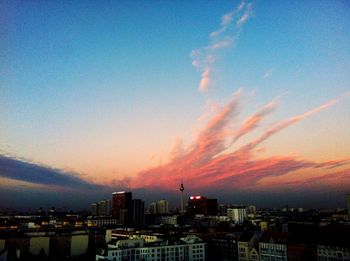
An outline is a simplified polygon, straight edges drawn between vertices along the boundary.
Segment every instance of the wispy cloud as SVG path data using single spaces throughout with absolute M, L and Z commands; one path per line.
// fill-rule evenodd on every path
M 262 108 L 244 121 L 237 133 L 233 139 L 232 144 L 238 140 L 239 138 L 257 128 L 262 120 L 276 109 L 278 105 L 277 101 L 271 101 L 271 102 L 262 107 Z
M 252 14 L 252 5 L 253 4 L 249 3 L 244 11 L 243 15 L 238 19 L 236 23 L 238 25 L 236 26 L 241 26 L 248 21 L 249 17 L 250 18 Z
M 265 79 L 270 78 L 271 77 L 273 73 L 273 69 L 271 69 L 267 70 L 263 75 L 262 78 Z
M 131 187 L 138 188 L 157 187 L 166 189 L 176 186 L 182 176 L 190 188 L 199 188 L 208 189 L 213 186 L 217 188 L 228 189 L 256 188 L 263 178 L 283 176 L 298 170 L 317 169 L 327 170 L 344 166 L 350 163 L 350 159 L 338 159 L 322 162 L 317 162 L 290 155 L 279 155 L 262 158 L 256 156 L 257 146 L 284 129 L 324 110 L 336 104 L 340 99 L 335 99 L 301 114 L 280 121 L 269 126 L 260 136 L 237 148 L 228 150 L 232 144 L 244 135 L 250 133 L 263 124 L 266 117 L 272 113 L 278 106 L 278 101 L 274 100 L 262 107 L 242 122 L 236 130 L 231 129 L 232 122 L 236 122 L 240 111 L 242 91 L 238 91 L 227 104 L 223 106 L 213 115 L 192 144 L 184 149 L 181 143 L 181 150 L 177 147 L 176 157 L 172 157 L 167 163 L 156 167 L 141 171 L 136 178 L 131 180 Z
M 221 17 L 221 22 L 220 26 L 217 30 L 210 33 L 210 42 L 207 46 L 191 51 L 192 65 L 198 69 L 201 75 L 201 78 L 198 89 L 201 91 L 206 91 L 210 88 L 215 85 L 215 63 L 224 50 L 232 47 L 238 38 L 242 27 L 252 15 L 252 4 L 248 2 L 248 4 L 243 1 L 232 11 L 227 13 Z
M 292 125 L 303 120 L 304 119 L 320 112 L 332 106 L 338 102 L 339 102 L 340 98 L 339 99 L 335 99 L 331 100 L 326 103 L 321 105 L 321 106 L 314 108 L 302 114 L 291 117 L 285 120 L 280 121 L 276 123 L 271 126 L 257 138 L 254 140 L 250 142 L 241 148 L 240 149 L 241 151 L 245 150 L 249 151 L 251 150 L 264 141 L 271 137 L 271 136 Z

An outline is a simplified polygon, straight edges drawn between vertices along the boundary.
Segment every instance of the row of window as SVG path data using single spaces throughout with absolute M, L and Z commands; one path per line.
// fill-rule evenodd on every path
M 205 246 L 202 244 L 200 245 L 193 245 L 192 248 L 203 248 Z
M 262 243 L 260 243 L 259 246 L 261 249 L 271 249 L 284 250 L 286 249 L 286 245 L 278 244 Z

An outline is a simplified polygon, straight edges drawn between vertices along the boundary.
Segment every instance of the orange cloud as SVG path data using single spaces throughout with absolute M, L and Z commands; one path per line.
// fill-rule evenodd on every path
M 333 169 L 350 163 L 350 159 L 338 159 L 322 162 L 316 162 L 299 158 L 295 156 L 280 155 L 263 158 L 258 158 L 255 154 L 256 147 L 280 131 L 335 104 L 339 100 L 333 100 L 306 112 L 275 123 L 259 136 L 246 144 L 228 152 L 228 148 L 240 137 L 253 131 L 263 122 L 266 117 L 276 109 L 278 103 L 274 100 L 264 106 L 251 116 L 246 118 L 236 132 L 230 129 L 231 123 L 236 120 L 239 110 L 241 91 L 238 91 L 229 102 L 214 114 L 192 144 L 183 149 L 183 143 L 178 143 L 172 153 L 172 158 L 165 164 L 141 171 L 136 177 L 130 180 L 130 188 L 160 188 L 164 189 L 175 188 L 182 178 L 189 188 L 209 188 L 214 187 L 218 189 L 245 189 L 258 188 L 261 180 L 268 177 L 279 177 L 302 169 Z M 335 176 L 322 176 L 329 179 Z

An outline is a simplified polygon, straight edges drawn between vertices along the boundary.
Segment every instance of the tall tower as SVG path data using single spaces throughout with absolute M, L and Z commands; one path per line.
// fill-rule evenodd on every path
M 183 183 L 181 183 L 180 188 L 180 194 L 181 198 L 180 207 L 180 214 L 183 215 L 184 213 L 184 201 L 183 194 L 184 188 Z

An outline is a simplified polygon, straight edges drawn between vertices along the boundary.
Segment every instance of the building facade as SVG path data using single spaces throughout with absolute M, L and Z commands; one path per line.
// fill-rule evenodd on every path
M 217 213 L 218 206 L 217 199 L 209 199 L 203 196 L 190 196 L 189 199 L 188 204 L 188 208 L 187 213 L 191 215 L 201 214 L 204 215 L 216 215 Z
M 156 204 L 156 214 L 167 214 L 169 211 L 169 205 L 168 201 L 163 199 L 164 200 L 159 200 Z
M 178 242 L 171 244 L 165 241 L 163 244 L 146 244 L 143 239 L 134 239 L 120 240 L 112 245 L 108 245 L 108 249 L 104 250 L 100 250 L 96 257 L 97 261 L 103 260 L 114 261 L 132 261 L 136 260 L 153 261 L 174 261 L 178 260 L 195 261 L 206 261 L 206 244 L 197 239 L 193 241 L 184 238 Z
M 286 261 L 288 260 L 287 253 L 287 233 L 271 233 L 265 232 L 260 240 L 259 245 L 259 249 L 260 261 L 269 261 L 273 260 L 280 261 Z
M 127 192 L 123 191 L 121 192 L 115 192 L 113 193 L 112 204 L 112 216 L 117 219 L 120 224 L 122 224 L 127 225 L 131 223 L 132 211 L 132 192 Z
M 133 199 L 132 202 L 132 208 L 131 212 L 132 218 L 131 216 L 132 222 L 132 224 L 135 226 L 140 226 L 144 225 L 145 221 L 144 205 L 144 201 L 143 201 L 140 199 Z
M 238 206 L 236 207 L 232 207 L 227 209 L 227 216 L 236 224 L 243 224 L 247 216 L 246 209 L 244 206 Z
M 318 260 L 321 261 L 341 261 L 350 260 L 350 248 L 343 247 L 337 246 L 332 246 L 318 245 L 317 248 L 317 252 Z

